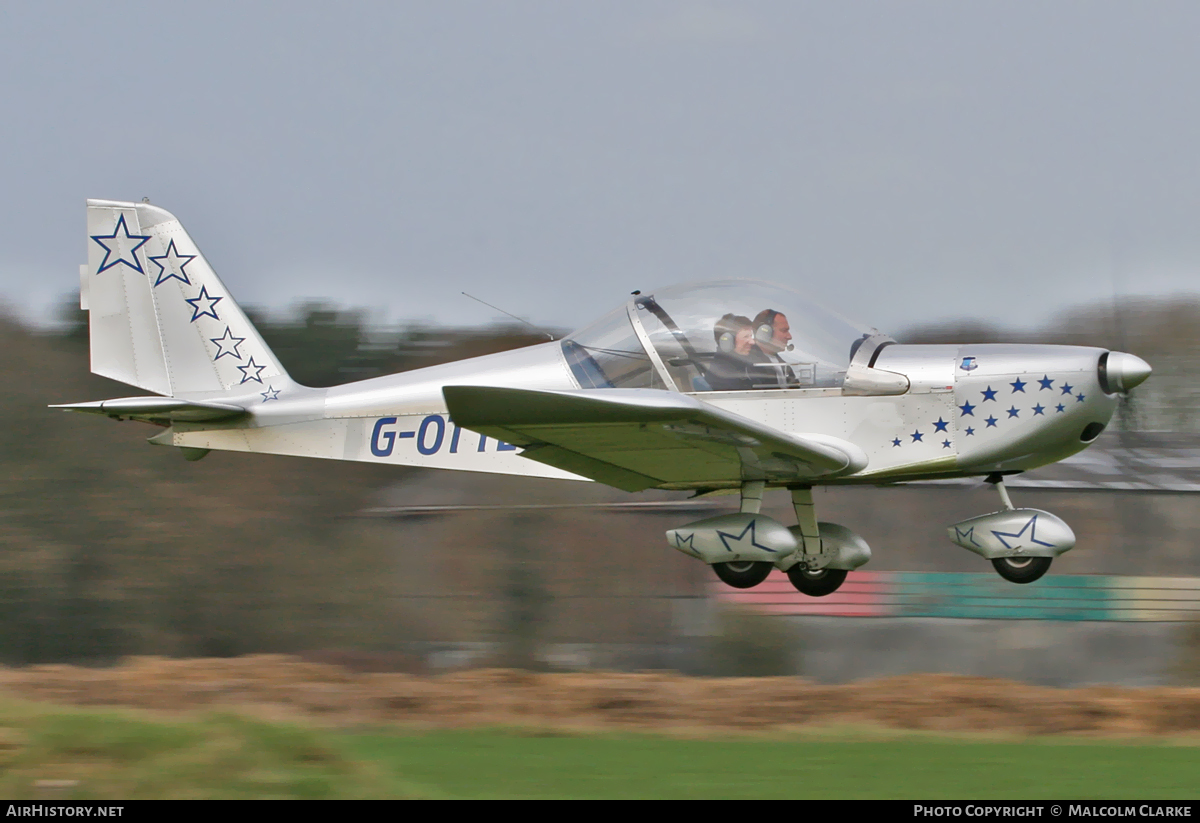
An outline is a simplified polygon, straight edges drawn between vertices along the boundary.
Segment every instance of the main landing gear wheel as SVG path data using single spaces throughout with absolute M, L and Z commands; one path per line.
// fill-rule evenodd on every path
M 993 559 L 992 562 L 998 574 L 1005 579 L 1014 583 L 1023 584 L 1035 581 L 1042 577 L 1048 570 L 1053 559 L 1049 557 L 1008 557 Z
M 795 588 L 804 594 L 816 597 L 829 595 L 838 589 L 846 579 L 847 570 L 831 569 L 805 570 L 797 563 L 787 571 L 789 579 Z
M 754 587 L 764 581 L 774 567 L 770 562 L 745 561 L 743 562 L 712 563 L 712 569 L 721 580 L 728 585 L 737 588 L 746 589 Z

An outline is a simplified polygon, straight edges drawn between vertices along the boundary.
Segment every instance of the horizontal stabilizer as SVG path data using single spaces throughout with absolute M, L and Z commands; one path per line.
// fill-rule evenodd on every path
M 245 409 L 239 406 L 226 403 L 191 401 L 165 397 L 148 396 L 121 398 L 83 403 L 54 405 L 49 407 L 71 411 L 103 415 L 111 417 L 184 422 L 216 421 L 232 418 L 246 413 Z
M 459 425 L 525 448 L 522 455 L 630 491 L 653 487 L 684 488 L 737 484 L 751 478 L 783 483 L 854 473 L 867 465 L 866 455 L 852 443 L 825 436 L 786 433 L 683 394 L 647 389 L 597 389 L 573 391 L 535 391 L 492 387 L 450 386 L 442 388 L 452 420 Z

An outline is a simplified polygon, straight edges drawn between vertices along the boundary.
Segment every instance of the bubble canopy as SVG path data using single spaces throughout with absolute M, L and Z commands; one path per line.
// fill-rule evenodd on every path
M 799 292 L 776 284 L 749 280 L 728 280 L 670 287 L 632 298 L 627 304 L 562 340 L 563 353 L 582 388 L 658 388 L 693 392 L 783 389 L 840 389 L 855 349 L 876 330 L 850 322 Z

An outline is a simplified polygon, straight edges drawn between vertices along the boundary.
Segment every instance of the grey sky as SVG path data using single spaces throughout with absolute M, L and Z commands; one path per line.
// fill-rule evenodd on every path
M 84 198 L 150 199 L 178 215 L 240 302 L 281 308 L 309 296 L 376 308 L 384 316 L 482 324 L 496 313 L 459 295 L 464 290 L 539 323 L 577 326 L 617 304 L 633 289 L 734 275 L 795 284 L 852 317 L 888 330 L 961 315 L 1023 326 L 1119 286 L 1128 293 L 1200 292 L 1200 5 L 1193 2 L 620 2 L 162 3 L 151 3 L 4 3 L 0 8 L 0 293 L 18 306 L 38 308 L 77 288 L 77 265 L 85 260 Z

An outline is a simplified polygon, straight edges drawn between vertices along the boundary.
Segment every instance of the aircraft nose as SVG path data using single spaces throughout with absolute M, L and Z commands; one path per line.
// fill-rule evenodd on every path
M 1125 392 L 1139 385 L 1147 379 L 1152 372 L 1152 368 L 1146 361 L 1132 354 L 1120 352 L 1110 352 L 1100 361 L 1100 376 L 1102 385 L 1108 393 Z

